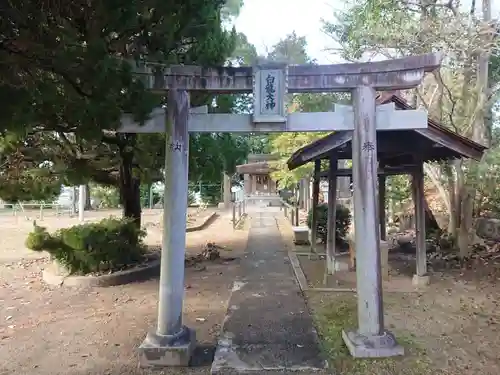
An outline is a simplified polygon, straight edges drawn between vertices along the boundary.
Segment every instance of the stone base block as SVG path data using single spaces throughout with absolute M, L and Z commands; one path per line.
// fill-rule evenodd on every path
M 308 227 L 304 226 L 295 226 L 293 227 L 292 227 L 294 234 L 294 243 L 297 245 L 306 245 L 310 244 L 309 237 L 309 231 Z
M 158 368 L 165 367 L 185 367 L 189 365 L 191 357 L 196 345 L 196 336 L 195 331 L 184 326 L 181 331 L 176 335 L 168 336 L 162 336 L 155 333 L 148 333 L 144 341 L 139 348 L 139 366 L 142 368 L 149 368 L 154 367 Z
M 362 335 L 356 332 L 347 332 L 343 331 L 342 336 L 345 343 L 348 348 L 351 355 L 356 358 L 384 358 L 404 355 L 404 348 L 398 344 L 393 334 L 388 331 L 384 331 L 381 335 L 375 336 L 368 336 Z
M 415 286 L 426 286 L 430 284 L 430 277 L 429 275 L 421 276 L 414 274 L 412 280 L 412 284 Z
M 334 262 L 334 271 L 336 272 L 345 271 L 349 271 L 350 266 L 347 259 L 340 259 L 336 258 Z

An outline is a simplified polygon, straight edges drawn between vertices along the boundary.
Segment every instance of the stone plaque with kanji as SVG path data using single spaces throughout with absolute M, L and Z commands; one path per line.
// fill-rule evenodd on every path
M 287 65 L 279 63 L 266 63 L 258 65 L 253 68 L 254 80 L 254 115 L 253 120 L 255 123 L 264 122 L 286 122 L 285 101 L 285 96 L 287 89 L 286 81 L 287 79 Z

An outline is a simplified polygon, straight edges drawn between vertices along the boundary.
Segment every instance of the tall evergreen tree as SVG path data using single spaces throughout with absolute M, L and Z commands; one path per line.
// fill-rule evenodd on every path
M 221 13 L 225 0 L 105 0 L 75 1 L 61 6 L 58 2 L 23 0 L 4 4 L 0 9 L 0 98 L 6 103 L 0 116 L 1 139 L 0 180 L 10 180 L 11 184 L 35 189 L 39 186 L 37 172 L 41 163 L 49 161 L 45 177 L 73 184 L 91 181 L 119 188 L 125 216 L 134 218 L 140 224 L 140 182 L 160 178 L 164 160 L 165 144 L 163 135 L 117 134 L 112 130 L 118 128 L 122 113 L 130 113 L 137 121 L 144 121 L 152 109 L 163 101 L 163 97 L 153 95 L 133 73 L 133 61 L 153 61 L 165 64 L 196 64 L 210 66 L 224 63 L 234 47 L 235 34 L 224 30 L 221 24 Z M 192 105 L 204 104 L 211 100 L 207 95 L 193 95 Z M 12 199 L 26 199 L 25 195 L 13 196 L 0 183 L 0 195 Z M 16 154 L 24 163 L 11 163 L 7 155 Z

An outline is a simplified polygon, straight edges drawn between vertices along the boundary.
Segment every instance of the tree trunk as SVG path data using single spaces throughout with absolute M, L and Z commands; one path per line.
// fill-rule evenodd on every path
M 138 175 L 134 174 L 134 151 L 130 144 L 135 142 L 136 134 L 124 134 L 123 136 L 126 138 L 129 144 L 125 145 L 119 145 L 121 159 L 119 175 L 119 186 L 121 203 L 123 208 L 123 217 L 133 219 L 139 228 L 141 224 L 141 212 L 140 189 L 140 179 Z
M 434 215 L 428 204 L 427 199 L 424 199 L 425 219 L 425 227 L 426 231 L 431 231 L 440 230 L 440 228 Z
M 483 49 L 479 55 L 476 70 L 476 85 L 477 101 L 473 113 L 474 119 L 472 131 L 472 140 L 488 147 L 490 143 L 487 134 L 485 119 L 487 116 L 487 109 L 488 79 L 488 73 L 490 53 L 490 49 Z M 461 177 L 462 183 L 460 184 L 461 210 L 458 243 L 461 258 L 470 255 L 472 242 L 474 238 L 473 218 L 474 206 L 474 201 L 476 194 L 475 188 L 466 185 L 465 178 L 463 171 L 457 169 L 457 180 Z M 483 17 L 482 27 L 484 32 L 489 33 L 493 31 L 490 24 L 491 20 L 491 4 L 489 0 L 484 0 L 482 5 Z M 485 40 L 488 44 L 491 40 Z M 471 90 L 468 86 L 466 90 Z M 470 167 L 470 163 L 465 164 Z
M 85 187 L 86 195 L 85 210 L 92 210 L 91 199 L 91 192 L 89 184 L 86 184 Z
M 459 160 L 455 160 L 451 162 L 454 168 L 457 172 L 456 173 L 457 178 L 456 178 L 450 165 L 447 164 L 444 168 L 445 173 L 448 181 L 448 193 L 450 201 L 450 218 L 448 228 L 448 232 L 456 239 L 458 235 L 458 231 L 460 224 L 460 214 L 461 210 L 460 199 L 460 193 L 461 185 L 463 184 L 463 173 L 461 173 L 461 164 Z M 460 172 L 462 177 L 462 178 L 458 178 Z
M 474 238 L 473 227 L 473 215 L 474 195 L 473 197 L 474 190 L 467 187 L 468 186 L 463 186 L 460 192 L 461 202 L 461 209 L 460 226 L 459 226 L 457 242 L 459 249 L 459 254 L 461 258 L 467 257 L 471 251 L 471 245 Z
M 132 172 L 132 164 L 122 160 L 120 168 L 120 196 L 123 209 L 123 217 L 133 219 L 139 228 L 141 224 L 141 215 L 140 192 L 140 179 L 134 176 Z
M 229 209 L 231 206 L 231 200 L 232 196 L 231 191 L 231 176 L 225 172 L 223 174 L 223 182 L 222 184 L 224 209 Z

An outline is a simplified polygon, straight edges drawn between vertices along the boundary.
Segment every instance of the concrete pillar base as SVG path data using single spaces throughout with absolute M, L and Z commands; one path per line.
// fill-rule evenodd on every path
M 351 355 L 355 358 L 384 358 L 404 355 L 404 348 L 398 344 L 393 334 L 388 331 L 384 331 L 381 335 L 373 336 L 368 336 L 362 335 L 356 332 L 349 332 L 343 331 L 342 336 L 345 343 L 348 348 Z
M 195 331 L 184 326 L 178 334 L 170 336 L 162 336 L 155 333 L 148 333 L 144 341 L 139 347 L 139 365 L 141 368 L 182 367 L 188 367 L 191 357 L 196 345 L 196 336 Z
M 308 227 L 304 226 L 293 226 L 292 229 L 294 233 L 294 244 L 299 245 L 309 245 L 310 243 L 309 231 Z
M 426 286 L 430 284 L 430 276 L 428 275 L 421 276 L 414 274 L 412 280 L 412 284 L 415 286 Z
M 337 259 L 335 259 L 334 264 L 334 271 L 337 272 L 345 271 L 349 271 L 349 265 L 348 261 Z

